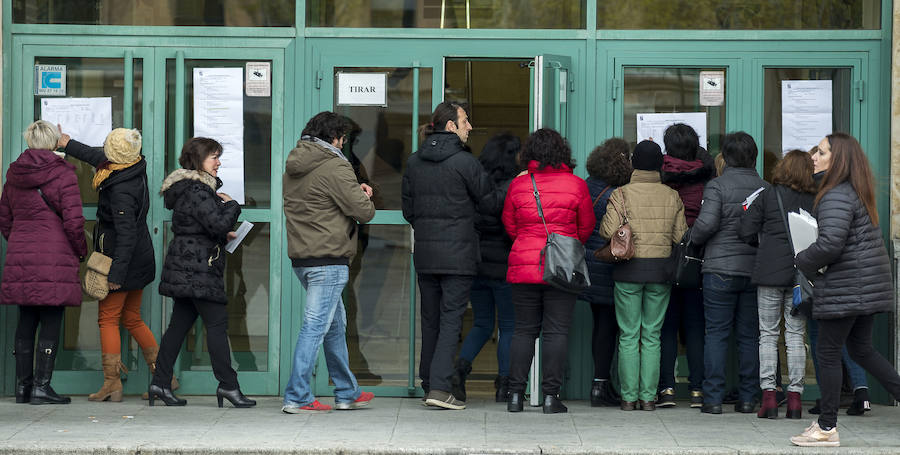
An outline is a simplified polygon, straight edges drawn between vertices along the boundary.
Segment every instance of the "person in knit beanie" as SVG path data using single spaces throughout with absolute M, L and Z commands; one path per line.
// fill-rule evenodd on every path
M 137 129 L 115 128 L 107 137 L 104 143 L 103 150 L 105 155 L 110 162 L 118 164 L 128 164 L 137 161 L 140 157 L 142 142 L 142 138 L 140 133 Z
M 649 140 L 644 140 L 637 144 L 632 155 L 632 165 L 635 170 L 654 171 L 659 171 L 663 164 L 663 155 L 660 146 L 654 142 Z

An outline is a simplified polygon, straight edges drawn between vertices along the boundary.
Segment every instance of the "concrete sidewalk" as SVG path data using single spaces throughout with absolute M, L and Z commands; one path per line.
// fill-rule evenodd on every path
M 877 406 L 865 417 L 838 417 L 842 448 L 805 449 L 791 446 L 787 438 L 802 431 L 815 417 L 810 415 L 801 420 L 759 420 L 755 415 L 735 414 L 729 405 L 721 416 L 705 415 L 681 402 L 678 408 L 644 412 L 622 412 L 615 408 L 591 408 L 586 401 L 569 401 L 569 414 L 543 415 L 539 408 L 528 408 L 521 414 L 506 413 L 505 405 L 483 400 L 472 400 L 465 411 L 446 411 L 423 407 L 419 399 L 377 398 L 368 409 L 317 414 L 286 415 L 280 411 L 281 400 L 277 397 L 258 398 L 259 405 L 253 409 L 216 408 L 215 397 L 187 397 L 188 407 L 150 407 L 137 397 L 126 397 L 122 403 L 93 403 L 79 395 L 67 406 L 16 405 L 11 397 L 0 400 L 0 454 L 246 454 L 250 453 L 371 454 L 483 454 L 516 453 L 545 454 L 779 454 L 791 453 L 900 454 L 900 408 Z

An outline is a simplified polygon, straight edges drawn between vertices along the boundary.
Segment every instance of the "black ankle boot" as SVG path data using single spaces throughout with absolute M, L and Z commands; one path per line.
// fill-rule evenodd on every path
M 471 362 L 461 357 L 459 357 L 456 363 L 454 374 L 451 380 L 452 384 L 451 383 L 452 388 L 451 392 L 455 398 L 462 401 L 466 401 L 466 393 L 465 384 L 468 374 L 471 373 L 472 367 Z
M 597 379 L 594 379 L 591 386 L 590 395 L 590 403 L 591 407 L 601 407 L 605 404 L 601 401 L 602 385 L 604 383 Z
M 601 406 L 616 407 L 620 406 L 621 400 L 620 396 L 613 386 L 611 380 L 600 380 L 600 388 L 599 401 L 602 403 Z
M 503 402 L 507 402 L 509 393 L 508 387 L 509 383 L 509 379 L 508 376 L 498 376 L 495 380 L 495 401 L 499 403 Z
M 33 340 L 15 339 L 14 355 L 16 360 L 16 376 L 15 403 L 28 403 L 31 397 L 33 385 L 34 358 L 33 347 Z
M 170 387 L 161 387 L 151 383 L 148 389 L 148 394 L 149 406 L 154 406 L 155 399 L 160 399 L 167 406 L 186 406 L 187 401 L 176 396 L 175 396 Z M 221 398 L 219 398 L 220 406 L 221 408 Z
M 218 405 L 219 409 L 223 407 L 223 398 L 228 400 L 236 408 L 248 408 L 256 405 L 256 401 L 249 398 L 242 394 L 239 388 L 236 388 L 232 390 L 228 390 L 218 387 L 216 393 Z
M 524 407 L 524 392 L 510 392 L 508 396 L 507 404 L 507 408 L 508 412 L 522 412 Z
M 58 342 L 54 342 L 38 341 L 37 345 L 38 349 L 33 388 L 31 392 L 30 404 L 34 405 L 51 404 L 69 404 L 72 400 L 68 397 L 64 397 L 57 394 L 53 389 L 50 384 L 55 363 L 55 359 L 57 352 Z
M 543 414 L 567 413 L 568 410 L 567 407 L 562 404 L 557 395 L 545 395 L 543 403 Z
M 862 415 L 871 409 L 869 397 L 867 388 L 859 388 L 854 391 L 854 399 L 851 405 L 846 411 L 847 415 L 853 416 Z

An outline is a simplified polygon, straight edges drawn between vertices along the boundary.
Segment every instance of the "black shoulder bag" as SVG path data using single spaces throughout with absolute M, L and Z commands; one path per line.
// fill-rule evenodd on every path
M 791 315 L 795 316 L 799 313 L 808 318 L 812 317 L 812 307 L 814 286 L 795 265 L 795 276 L 793 290 L 793 297 Z M 773 186 L 786 232 L 788 241 L 792 254 L 792 261 L 796 256 L 794 249 L 787 214 L 784 208 L 782 198 L 777 186 Z
M 585 259 L 585 253 L 584 246 L 579 239 L 555 233 L 549 231 L 544 216 L 538 190 L 533 173 L 531 177 L 538 213 L 544 225 L 547 236 L 546 246 L 541 250 L 541 258 L 544 265 L 544 269 L 542 278 L 545 283 L 556 288 L 567 292 L 578 293 L 591 285 Z

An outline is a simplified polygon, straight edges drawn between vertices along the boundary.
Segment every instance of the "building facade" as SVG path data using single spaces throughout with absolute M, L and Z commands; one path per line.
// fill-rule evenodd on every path
M 400 180 L 407 158 L 418 147 L 418 127 L 429 122 L 431 109 L 444 99 L 467 102 L 471 111 L 470 144 L 475 154 L 492 135 L 507 131 L 524 138 L 537 126 L 556 127 L 567 137 L 579 164 L 604 139 L 619 135 L 631 143 L 659 132 L 666 121 L 682 119 L 697 126 L 714 155 L 726 131 L 747 130 L 761 146 L 757 169 L 766 177 L 784 149 L 809 145 L 809 138 L 824 131 L 846 131 L 859 138 L 877 173 L 879 212 L 887 220 L 900 191 L 893 189 L 892 144 L 897 144 L 897 90 L 892 90 L 892 33 L 896 35 L 896 6 L 890 0 L 730 1 L 476 0 L 199 0 L 188 2 L 169 0 L 2 0 L 3 171 L 24 148 L 21 132 L 35 118 L 61 119 L 65 129 L 88 141 L 111 126 L 141 129 L 150 182 L 159 182 L 176 167 L 182 143 L 197 133 L 225 141 L 226 186 L 244 203 L 242 217 L 255 227 L 228 261 L 229 327 L 235 365 L 246 394 L 280 395 L 290 371 L 291 354 L 305 297 L 287 259 L 280 190 L 284 161 L 308 118 L 321 110 L 334 110 L 351 118 L 361 127 L 347 153 L 376 191 L 377 216 L 364 229 L 346 293 L 352 366 L 363 386 L 381 395 L 410 396 L 421 394 L 416 376 L 418 322 L 412 232 L 400 213 Z M 95 391 L 101 382 L 97 302 L 85 299 L 81 307 L 67 310 L 54 386 L 62 393 L 85 394 Z M 585 397 L 591 380 L 589 307 L 580 302 L 571 338 L 566 395 Z M 210 394 L 216 389 L 199 324 L 186 342 L 176 369 L 185 394 Z M 159 269 L 169 238 L 170 214 L 154 191 L 149 221 Z M 158 294 L 155 282 L 145 292 L 143 314 L 157 337 L 165 330 L 172 302 Z M 137 394 L 146 389 L 148 377 L 135 343 L 123 343 L 123 359 L 130 370 L 125 393 Z M 77 166 L 90 239 L 98 196 L 90 187 L 91 168 Z M 0 352 L 11 352 L 16 308 L 0 307 Z M 896 319 L 883 317 L 875 334 L 882 352 L 895 353 Z M 474 378 L 490 384 L 497 366 L 489 345 L 476 361 Z M 14 372 L 12 356 L 2 356 L 0 394 L 11 394 Z M 328 376 L 320 373 L 314 380 L 318 394 L 329 394 Z

